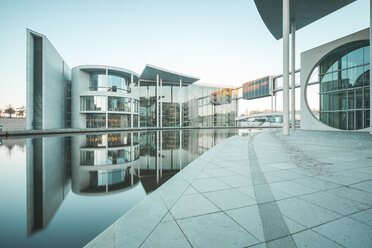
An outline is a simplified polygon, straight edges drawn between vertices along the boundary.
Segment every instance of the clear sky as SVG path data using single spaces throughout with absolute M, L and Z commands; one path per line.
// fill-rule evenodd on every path
M 86 64 L 101 64 L 122 67 L 141 73 L 146 63 L 175 71 L 200 77 L 202 83 L 211 84 L 238 85 L 261 76 L 280 74 L 282 69 L 282 40 L 277 41 L 269 32 L 260 17 L 253 0 L 100 0 L 65 0 L 61 1 L 43 0 L 0 0 L 0 109 L 9 103 L 17 107 L 25 104 L 26 52 L 26 27 L 46 35 L 70 67 Z M 358 0 L 344 8 L 302 29 L 297 32 L 297 67 L 300 66 L 300 53 L 306 50 L 365 28 L 369 26 L 369 0 Z

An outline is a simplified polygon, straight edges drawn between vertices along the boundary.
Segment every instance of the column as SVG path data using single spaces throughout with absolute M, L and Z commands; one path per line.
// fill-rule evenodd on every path
M 138 78 L 138 101 L 139 99 L 138 106 L 138 127 L 140 127 L 140 81 Z
M 182 166 L 182 130 L 180 130 L 179 133 L 179 141 L 180 139 L 179 150 L 180 150 L 179 153 L 179 168 L 181 172 Z
M 283 135 L 289 135 L 289 21 L 290 17 L 289 8 L 289 1 L 291 0 L 283 0 Z
M 157 73 L 156 78 L 156 119 L 157 127 L 159 127 L 159 76 Z
M 295 125 L 296 121 L 295 117 L 296 113 L 295 106 L 295 40 L 296 26 L 295 19 L 293 19 L 291 23 L 291 88 L 292 86 L 291 93 L 291 102 L 292 108 L 291 106 L 292 112 L 292 121 L 291 125 L 293 132 L 295 129 Z
M 179 83 L 180 93 L 179 91 L 180 95 L 180 102 L 179 111 L 180 127 L 182 127 L 182 81 L 181 77 Z
M 274 81 L 273 77 L 270 77 L 269 81 L 270 83 L 270 88 L 271 102 L 271 112 L 273 112 L 273 92 L 274 90 L 273 85 L 273 81 Z
M 157 131 L 156 134 L 156 173 L 157 183 L 159 183 L 159 131 Z
M 108 127 L 108 96 L 104 97 L 106 98 L 107 107 L 105 115 L 106 117 L 106 121 L 105 124 L 107 129 Z
M 131 74 L 131 83 L 130 90 L 133 86 L 134 80 L 134 76 L 135 75 Z
M 159 138 L 160 146 L 160 178 L 162 178 L 162 146 L 163 138 L 162 131 L 160 131 L 160 140 Z
M 160 127 L 163 127 L 162 123 L 163 115 L 163 100 L 162 85 L 162 78 L 160 78 L 160 92 L 159 96 L 160 95 L 159 99 L 160 103 Z

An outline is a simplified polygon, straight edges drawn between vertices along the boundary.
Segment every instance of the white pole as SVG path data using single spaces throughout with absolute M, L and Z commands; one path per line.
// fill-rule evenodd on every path
M 370 83 L 369 82 L 370 88 L 370 134 L 372 134 L 372 120 L 371 122 L 372 114 L 372 81 L 371 79 L 372 77 L 370 72 Z M 372 36 L 371 28 L 372 26 L 372 0 L 370 0 L 370 42 L 371 44 Z M 371 72 L 372 66 L 372 50 L 370 47 L 370 70 Z
M 160 131 L 160 140 L 159 138 L 160 146 L 160 178 L 162 178 L 162 150 L 163 152 L 162 147 L 163 138 L 162 131 Z
M 292 94 L 291 95 L 292 115 L 292 129 L 294 132 L 295 128 L 295 124 L 296 122 L 295 115 L 296 117 L 295 102 L 295 40 L 296 26 L 295 19 L 293 19 L 291 23 L 291 67 L 291 88 L 292 86 L 291 92 Z
M 140 81 L 138 78 L 138 100 L 139 98 L 138 107 L 138 127 L 140 127 Z
M 290 17 L 289 8 L 289 0 L 283 0 L 283 135 L 289 135 L 289 21 Z
M 157 127 L 159 127 L 159 76 L 157 73 L 156 78 L 156 119 Z
M 179 168 L 181 172 L 182 168 L 182 130 L 180 130 L 179 133 L 179 143 L 180 141 L 179 146 Z
M 181 77 L 179 82 L 180 92 L 180 102 L 179 111 L 180 127 L 182 127 L 182 81 Z
M 271 102 L 271 112 L 273 112 L 273 91 L 274 93 L 273 82 L 274 81 L 273 77 L 270 77 L 269 81 L 270 83 L 270 88 Z
M 156 134 L 156 171 L 157 179 L 157 183 L 159 183 L 159 131 L 157 131 Z
M 163 127 L 162 123 L 163 115 L 163 101 L 162 97 L 163 99 L 162 88 L 162 78 L 160 78 L 160 95 L 159 99 L 160 103 L 160 127 Z

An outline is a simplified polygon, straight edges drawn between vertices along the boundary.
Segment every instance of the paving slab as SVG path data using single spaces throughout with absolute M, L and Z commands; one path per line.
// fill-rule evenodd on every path
M 366 248 L 371 247 L 372 241 L 372 227 L 347 217 L 342 218 L 320 226 L 313 229 L 317 232 L 325 236 L 346 247 L 351 247 Z
M 210 247 L 215 248 L 222 247 L 220 248 L 231 247 L 244 247 L 255 244 L 260 242 L 224 213 L 216 213 L 202 216 L 184 219 L 178 221 L 179 224 L 186 236 L 190 241 L 193 247 L 198 247 L 205 248 Z

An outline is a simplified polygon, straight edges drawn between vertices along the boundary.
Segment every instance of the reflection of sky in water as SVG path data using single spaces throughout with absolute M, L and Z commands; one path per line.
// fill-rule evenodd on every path
M 182 161 L 182 168 L 209 148 L 227 137 L 233 135 L 235 131 L 206 131 L 184 131 L 182 135 L 182 153 L 180 153 L 179 132 L 163 132 L 162 171 L 160 179 L 157 178 L 156 159 L 156 133 L 141 134 L 141 140 L 140 158 L 137 162 L 140 166 L 140 177 L 138 182 L 138 167 L 134 167 L 134 181 L 131 187 L 131 173 L 129 168 L 117 169 L 118 175 L 108 175 L 108 194 L 101 188 L 88 186 L 88 191 L 84 191 L 86 186 L 86 178 L 93 176 L 83 171 L 92 166 L 80 166 L 80 160 L 75 157 L 86 142 L 85 136 L 72 136 L 72 148 L 79 148 L 74 152 L 71 148 L 63 151 L 67 143 L 66 138 L 58 137 L 47 137 L 33 141 L 29 140 L 3 140 L 0 149 L 0 247 L 82 247 L 129 210 L 178 171 Z M 37 164 L 41 162 L 42 173 L 37 173 Z M 75 155 L 71 155 L 71 162 L 64 156 L 70 152 Z M 42 182 L 39 186 L 33 182 L 35 178 Z M 36 154 L 44 154 L 36 159 L 31 157 Z M 116 184 L 110 189 L 110 182 L 114 180 Z M 42 195 L 42 200 L 38 199 L 38 195 Z

